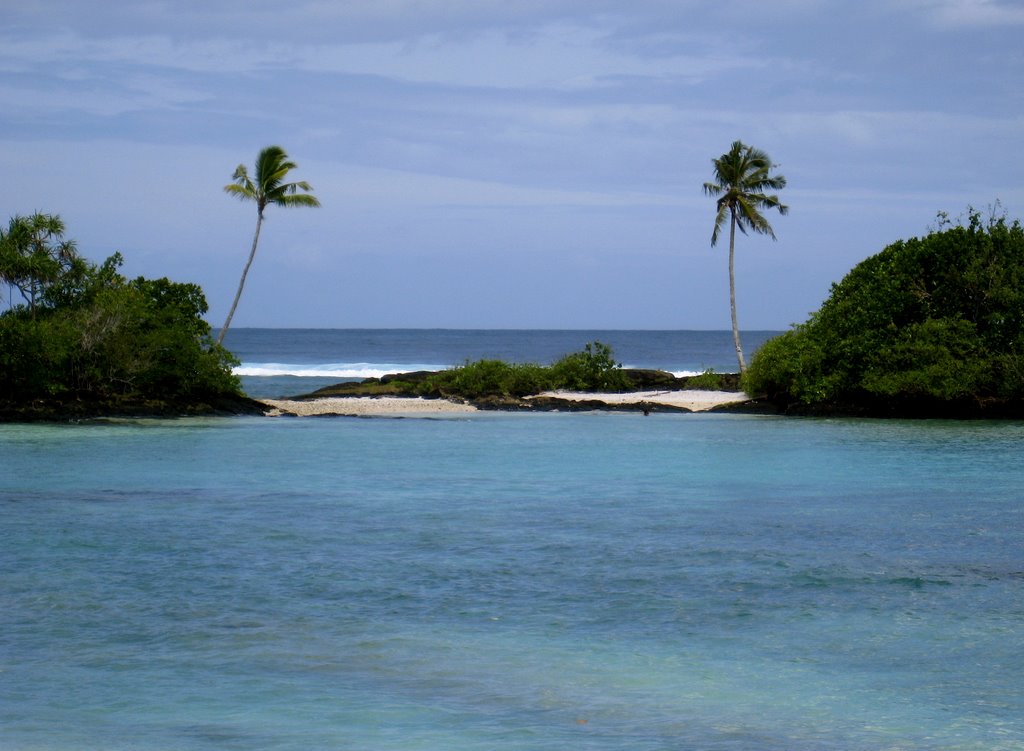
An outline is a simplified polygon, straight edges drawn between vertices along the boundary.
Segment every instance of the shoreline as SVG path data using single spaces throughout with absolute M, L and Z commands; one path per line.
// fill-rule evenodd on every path
M 731 404 L 735 404 L 749 401 L 749 397 L 741 392 L 711 391 L 689 389 L 685 390 L 664 390 L 615 393 L 556 391 L 549 391 L 526 399 L 549 398 L 571 401 L 591 401 L 602 402 L 608 405 L 632 405 L 639 406 L 645 404 L 667 406 L 680 408 L 693 412 L 701 412 Z
M 335 396 L 312 399 L 260 399 L 259 401 L 271 409 L 265 416 L 272 417 L 293 416 L 297 417 L 318 416 L 425 416 L 441 414 L 471 413 L 479 411 L 476 407 L 444 399 L 429 399 L 421 397 L 406 397 L 386 396 L 372 397 L 364 396 L 342 397 Z
M 552 391 L 530 396 L 511 404 L 505 405 L 504 409 L 522 411 L 644 411 L 705 412 L 726 406 L 746 403 L 750 399 L 741 392 L 687 390 L 673 391 L 666 390 L 619 393 Z M 266 415 L 271 417 L 288 416 L 423 416 L 473 413 L 485 410 L 473 404 L 438 398 L 383 396 L 330 396 L 313 399 L 258 399 L 271 410 Z M 502 404 L 487 409 L 503 409 Z
M 524 412 L 597 412 L 690 413 L 716 411 L 743 412 L 750 410 L 755 403 L 741 392 L 691 390 L 651 390 L 620 393 L 551 391 L 523 397 L 488 397 L 472 400 L 427 396 L 341 394 L 272 399 L 238 396 L 214 400 L 210 403 L 145 402 L 131 401 L 116 404 L 78 400 L 45 403 L 37 402 L 17 407 L 0 404 L 0 423 L 73 423 L 114 418 L 161 418 L 170 419 L 194 416 L 219 416 L 302 417 L 325 416 L 354 417 L 424 417 L 466 414 L 489 411 Z

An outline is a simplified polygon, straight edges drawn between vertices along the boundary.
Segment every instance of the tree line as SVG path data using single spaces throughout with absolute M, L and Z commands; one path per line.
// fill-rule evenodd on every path
M 787 186 L 767 153 L 736 140 L 727 152 L 712 160 L 713 180 L 703 184 L 704 193 L 716 199 L 712 248 L 729 226 L 728 273 L 733 340 L 744 388 L 753 395 L 765 395 L 784 408 L 882 413 L 913 410 L 972 413 L 991 405 L 1024 404 L 1024 229 L 994 212 L 986 224 L 974 209 L 958 227 L 940 214 L 940 228 L 923 238 L 897 242 L 853 268 L 809 321 L 764 344 L 748 370 L 740 340 L 734 273 L 736 232 L 776 236 L 765 211 L 789 212 L 774 192 Z M 131 400 L 159 398 L 180 403 L 242 394 L 231 368 L 236 361 L 221 344 L 234 315 L 256 252 L 267 207 L 320 206 L 307 181 L 287 181 L 296 165 L 279 145 L 260 150 L 252 175 L 240 164 L 225 192 L 257 206 L 257 220 L 249 254 L 227 318 L 215 341 L 203 317 L 209 308 L 197 285 L 122 276 L 120 253 L 97 265 L 82 259 L 57 215 L 14 216 L 0 235 L 0 282 L 7 287 L 7 309 L 0 317 L 0 401 L 64 398 Z M 551 373 L 484 362 L 451 371 L 445 386 L 459 390 L 518 391 L 550 379 Z M 622 388 L 623 383 L 602 381 L 617 374 L 610 354 L 595 343 L 551 370 L 568 384 L 576 373 L 591 387 Z
M 0 316 L 0 415 L 33 416 L 34 404 L 39 405 L 39 417 L 119 413 L 158 413 L 201 412 L 222 407 L 231 411 L 255 409 L 242 395 L 240 383 L 231 368 L 238 362 L 221 344 L 233 318 L 256 251 L 266 206 L 320 206 L 307 182 L 286 182 L 287 174 L 296 167 L 281 147 L 272 145 L 260 151 L 252 179 L 244 165 L 239 165 L 225 191 L 231 196 L 257 204 L 257 222 L 250 253 L 228 316 L 215 341 L 204 317 L 209 310 L 203 291 L 195 284 L 139 277 L 130 281 L 119 272 L 124 258 L 118 253 L 95 265 L 79 255 L 75 241 L 65 238 L 65 225 L 58 215 L 39 213 L 11 218 L 6 229 L 0 229 L 0 289 L 6 286 L 7 308 Z
M 209 307 L 198 285 L 141 277 L 129 280 L 119 272 L 124 258 L 117 252 L 98 265 L 79 256 L 74 241 L 65 238 L 65 226 L 59 216 L 39 213 L 28 216 L 14 216 L 0 233 L 0 285 L 6 288 L 7 308 L 0 316 L 0 409 L 27 409 L 36 401 L 59 405 L 67 412 L 188 411 L 241 397 L 241 386 L 231 370 L 236 360 L 211 338 L 211 329 L 203 318 Z
M 0 281 L 8 287 L 8 308 L 0 321 L 3 398 L 7 401 L 89 395 L 91 399 L 127 398 L 160 393 L 162 398 L 191 398 L 199 394 L 238 393 L 239 384 L 230 373 L 231 356 L 221 345 L 236 312 L 258 245 L 267 207 L 320 207 L 308 182 L 288 180 L 296 166 L 282 147 L 275 145 L 260 150 L 251 174 L 245 165 L 238 166 L 224 192 L 256 205 L 257 219 L 250 249 L 231 307 L 215 341 L 210 341 L 210 328 L 202 318 L 208 310 L 205 298 L 198 286 L 141 278 L 129 281 L 118 272 L 123 260 L 118 254 L 95 266 L 81 257 L 58 216 L 40 213 L 13 217 L 0 236 Z M 727 218 L 730 224 L 729 263 L 730 305 L 734 340 L 740 371 L 746 368 L 737 322 L 734 265 L 736 229 L 775 236 L 761 211 L 774 208 L 785 214 L 788 208 L 765 191 L 785 187 L 785 177 L 770 174 L 774 165 L 765 153 L 736 141 L 728 152 L 713 161 L 715 182 L 704 183 L 704 191 L 718 199 L 712 246 L 716 244 Z

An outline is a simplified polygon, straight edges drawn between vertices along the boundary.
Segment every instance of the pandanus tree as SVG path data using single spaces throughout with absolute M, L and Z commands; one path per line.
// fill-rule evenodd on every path
M 716 245 L 727 219 L 730 227 L 728 264 L 732 331 L 735 348 L 741 374 L 747 370 L 741 345 L 736 307 L 734 261 L 736 228 L 745 234 L 749 230 L 776 239 L 774 231 L 761 211 L 776 209 L 784 216 L 789 208 L 780 202 L 777 195 L 768 195 L 766 191 L 783 189 L 787 178 L 770 172 L 775 167 L 767 153 L 735 140 L 728 152 L 713 160 L 714 181 L 704 183 L 703 189 L 706 194 L 717 198 L 717 211 L 711 241 L 712 248 Z
M 250 252 L 242 274 L 238 288 L 225 323 L 219 332 L 217 343 L 221 344 L 230 325 L 244 288 L 247 275 L 255 257 L 265 210 L 269 206 L 293 207 L 297 206 L 320 207 L 320 201 L 309 192 L 313 188 L 306 182 L 285 182 L 289 172 L 297 167 L 280 146 L 269 146 L 260 151 L 256 161 L 254 177 L 250 177 L 245 165 L 239 164 L 233 176 L 233 183 L 226 185 L 223 190 L 243 201 L 253 201 L 257 207 L 257 221 Z
M 64 239 L 65 226 L 60 216 L 38 213 L 28 216 L 16 216 L 10 219 L 7 231 L 0 229 L 0 280 L 19 290 L 34 318 L 40 301 L 48 287 L 56 282 L 64 272 L 80 262 L 74 241 Z

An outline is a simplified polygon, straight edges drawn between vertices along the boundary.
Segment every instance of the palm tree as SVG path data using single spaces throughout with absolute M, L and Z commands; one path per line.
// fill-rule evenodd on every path
M 243 290 L 247 275 L 254 259 L 266 207 L 272 204 L 284 207 L 301 206 L 320 207 L 319 199 L 307 192 L 313 188 L 305 181 L 290 183 L 284 182 L 289 172 L 297 166 L 280 146 L 269 146 L 260 151 L 256 161 L 255 179 L 250 179 L 245 165 L 238 165 L 233 176 L 234 182 L 224 187 L 225 192 L 244 201 L 253 201 L 257 204 L 258 217 L 250 253 L 242 274 L 239 286 L 225 323 L 218 336 L 217 343 L 221 344 L 229 327 Z
M 729 274 L 732 332 L 741 374 L 745 372 L 746 366 L 741 345 L 736 310 L 734 263 L 735 235 L 737 227 L 746 235 L 748 228 L 759 234 L 766 234 L 775 239 L 774 230 L 760 211 L 775 208 L 784 216 L 789 208 L 780 202 L 777 195 L 768 195 L 763 191 L 783 189 L 786 184 L 785 176 L 769 174 L 775 166 L 765 152 L 735 141 L 728 152 L 714 160 L 714 182 L 706 182 L 703 186 L 704 193 L 717 198 L 717 212 L 711 242 L 712 248 L 716 245 L 727 216 L 730 220 Z

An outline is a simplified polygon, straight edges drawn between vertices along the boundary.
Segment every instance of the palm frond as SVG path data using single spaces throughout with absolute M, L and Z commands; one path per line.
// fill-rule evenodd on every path
M 245 186 L 237 184 L 229 184 L 224 186 L 223 190 L 227 193 L 241 200 L 255 200 L 255 193 L 250 186 Z
M 321 205 L 318 199 L 313 195 L 303 193 L 283 196 L 278 200 L 273 203 L 283 207 L 294 207 L 298 206 L 317 207 Z
M 259 152 L 255 165 L 254 178 L 250 178 L 245 165 L 239 165 L 233 176 L 234 183 L 224 187 L 225 192 L 241 200 L 253 200 L 257 205 L 258 211 L 261 216 L 265 207 L 271 204 L 283 206 L 305 206 L 316 207 L 320 206 L 319 200 L 307 193 L 313 189 L 308 182 L 302 181 L 291 183 L 285 182 L 289 172 L 298 166 L 292 161 L 282 147 L 274 145 L 266 147 Z M 303 190 L 307 194 L 299 194 Z
M 773 229 L 761 211 L 775 209 L 785 215 L 789 209 L 774 195 L 767 195 L 765 191 L 782 189 L 786 184 L 785 176 L 772 174 L 771 170 L 775 166 L 766 152 L 746 145 L 739 141 L 734 141 L 727 152 L 712 161 L 715 181 L 703 183 L 704 193 L 711 196 L 720 196 L 715 221 L 715 229 L 712 236 L 712 246 L 716 245 L 723 222 L 723 205 L 735 218 L 737 228 L 745 235 L 750 231 L 776 238 Z
M 723 201 L 719 201 L 711 242 L 713 248 L 717 243 L 722 229 L 730 212 L 728 204 Z
M 242 200 L 256 200 L 256 192 L 255 187 L 249 177 L 245 165 L 239 164 L 232 177 L 233 183 L 224 186 L 224 191 L 229 194 Z

